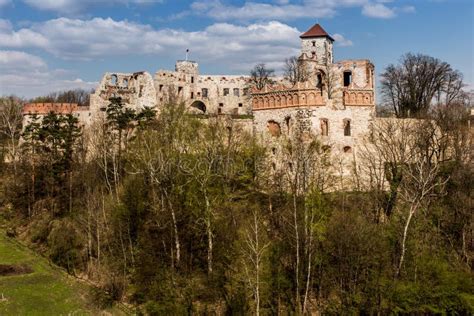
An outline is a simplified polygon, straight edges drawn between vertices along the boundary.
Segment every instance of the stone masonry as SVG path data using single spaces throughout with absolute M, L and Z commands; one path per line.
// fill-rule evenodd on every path
M 345 162 L 344 173 L 349 173 L 351 161 L 357 157 L 357 149 L 362 143 L 370 128 L 375 112 L 374 65 L 368 60 L 346 60 L 334 62 L 333 51 L 334 39 L 317 23 L 301 36 L 301 53 L 298 59 L 308 70 L 309 76 L 306 81 L 293 84 L 279 79 L 276 84 L 266 86 L 261 90 L 250 90 L 250 76 L 208 75 L 200 74 L 198 63 L 187 60 L 176 61 L 175 71 L 158 70 L 153 77 L 147 72 L 123 73 L 106 73 L 101 80 L 95 92 L 91 96 L 89 109 L 80 111 L 72 105 L 62 112 L 76 112 L 84 125 L 88 125 L 108 106 L 110 97 L 121 97 L 125 105 L 137 110 L 147 107 L 152 107 L 158 109 L 170 100 L 184 102 L 191 113 L 209 115 L 221 115 L 231 119 L 241 118 L 237 124 L 243 125 L 243 130 L 252 131 L 265 143 L 271 145 L 273 154 L 277 153 L 283 135 L 292 135 L 295 124 L 316 135 L 335 158 Z M 24 117 L 28 117 L 28 107 Z M 46 107 L 37 104 L 36 108 Z M 52 105 L 47 108 L 54 110 Z M 30 105 L 30 110 L 36 106 Z

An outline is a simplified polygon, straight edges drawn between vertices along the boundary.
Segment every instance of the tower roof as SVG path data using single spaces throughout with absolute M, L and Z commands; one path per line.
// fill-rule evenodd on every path
M 316 24 L 313 26 L 307 31 L 300 36 L 300 38 L 309 38 L 326 37 L 330 39 L 331 41 L 335 41 L 334 40 L 320 25 L 321 24 Z

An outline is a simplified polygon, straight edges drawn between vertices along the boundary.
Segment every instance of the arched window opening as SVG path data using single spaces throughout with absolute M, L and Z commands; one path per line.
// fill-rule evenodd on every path
M 351 120 L 349 119 L 344 119 L 343 122 L 344 132 L 344 136 L 351 136 Z
M 128 79 L 124 78 L 123 81 L 123 87 L 128 88 L 129 87 L 129 83 Z
M 345 146 L 343 149 L 344 153 L 352 153 L 352 148 L 349 146 Z
M 110 82 L 110 84 L 115 86 L 116 84 L 117 86 L 118 79 L 117 75 L 113 74 L 111 77 Z
M 291 118 L 290 116 L 286 116 L 285 118 L 285 122 L 287 131 L 287 134 L 290 134 L 291 132 Z
M 191 104 L 191 108 L 192 108 L 196 109 L 202 113 L 206 113 L 206 107 L 204 103 L 200 101 L 196 101 Z
M 316 85 L 318 89 L 322 89 L 323 83 L 323 77 L 321 73 L 318 73 L 317 76 L 317 85 Z
M 272 120 L 271 120 L 267 122 L 267 127 L 270 134 L 274 137 L 279 137 L 281 133 L 281 129 L 279 124 L 276 122 Z

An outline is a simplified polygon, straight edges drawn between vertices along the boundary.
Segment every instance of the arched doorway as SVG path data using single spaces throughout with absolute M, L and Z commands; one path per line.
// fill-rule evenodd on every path
M 199 114 L 206 113 L 206 105 L 201 101 L 195 101 L 191 104 L 191 108 L 196 110 L 193 111 L 199 113 L 201 113 Z

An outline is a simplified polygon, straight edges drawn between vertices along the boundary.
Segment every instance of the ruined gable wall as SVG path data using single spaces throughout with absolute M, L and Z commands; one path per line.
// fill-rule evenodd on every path
M 91 96 L 90 107 L 93 116 L 107 107 L 110 103 L 109 99 L 112 97 L 121 97 L 126 106 L 136 110 L 142 109 L 144 107 L 155 107 L 157 104 L 155 88 L 153 84 L 153 80 L 150 74 L 146 72 L 138 72 L 134 73 L 106 73 L 102 78 L 99 85 L 96 90 Z

